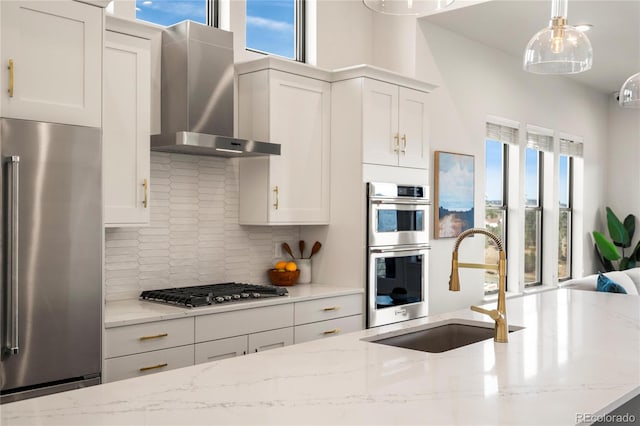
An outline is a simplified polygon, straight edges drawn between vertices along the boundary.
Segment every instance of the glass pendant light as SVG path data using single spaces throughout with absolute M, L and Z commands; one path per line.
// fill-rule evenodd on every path
M 419 16 L 427 13 L 445 8 L 453 4 L 455 0 L 362 0 L 366 7 L 376 12 L 393 15 L 412 15 Z
M 620 90 L 619 95 L 619 104 L 623 107 L 636 108 L 640 108 L 640 72 L 633 75 L 627 79 Z
M 593 53 L 590 41 L 586 35 L 567 23 L 568 0 L 552 0 L 551 20 L 549 26 L 543 29 L 534 35 L 526 47 L 523 64 L 524 70 L 532 73 L 543 74 L 574 74 L 589 70 L 592 66 Z

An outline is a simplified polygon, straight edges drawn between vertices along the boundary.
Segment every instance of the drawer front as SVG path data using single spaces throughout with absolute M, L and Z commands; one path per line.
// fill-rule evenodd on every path
M 248 334 L 275 329 L 290 327 L 293 325 L 293 304 L 289 303 L 285 304 L 234 311 L 216 314 L 199 316 L 195 318 L 195 340 L 197 343 L 207 341 Z
M 294 331 L 292 326 L 288 328 L 268 331 L 249 335 L 249 353 L 261 352 L 267 350 L 274 349 L 290 345 L 292 345 L 294 340 Z
M 363 329 L 363 315 L 355 315 L 341 318 L 301 325 L 295 327 L 295 344 L 313 340 L 326 338 Z
M 105 358 L 110 358 L 175 347 L 194 343 L 194 322 L 193 318 L 181 318 L 172 320 L 159 321 L 151 323 L 139 324 L 128 326 L 110 328 L 105 331 Z
M 362 314 L 363 310 L 363 298 L 362 294 L 353 294 L 355 295 L 338 296 L 295 303 L 295 325 L 303 324 L 354 315 Z
M 133 377 L 137 377 L 164 371 L 193 365 L 194 359 L 194 345 L 188 345 L 179 347 L 150 352 L 134 355 L 113 358 L 105 360 L 103 375 L 103 382 L 110 382 Z
M 248 336 L 238 336 L 235 337 L 200 343 L 195 345 L 195 364 L 198 364 L 206 362 L 220 360 L 237 356 L 245 355 L 248 347 Z

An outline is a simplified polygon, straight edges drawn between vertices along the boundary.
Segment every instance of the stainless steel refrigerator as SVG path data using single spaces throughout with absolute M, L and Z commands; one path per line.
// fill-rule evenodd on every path
M 2 242 L 0 268 L 2 283 L 0 295 L 0 328 L 2 336 L 2 351 L 0 359 L 0 402 L 4 403 L 99 383 L 101 362 L 101 264 L 102 232 L 101 129 L 3 118 L 0 122 L 0 158 L 2 199 L 0 237 Z

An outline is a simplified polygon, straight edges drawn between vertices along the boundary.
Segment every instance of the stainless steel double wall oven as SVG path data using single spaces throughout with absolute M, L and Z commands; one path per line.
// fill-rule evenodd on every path
M 428 284 L 428 269 L 429 237 L 428 223 L 430 211 L 429 191 L 427 186 L 371 182 L 367 184 L 368 203 L 367 238 L 368 261 L 367 268 L 367 298 L 368 302 L 367 321 L 368 328 L 426 316 L 428 312 L 427 296 Z

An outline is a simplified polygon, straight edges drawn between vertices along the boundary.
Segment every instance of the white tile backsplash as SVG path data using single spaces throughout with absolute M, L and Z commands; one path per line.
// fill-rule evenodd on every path
M 107 228 L 105 238 L 105 264 L 106 300 L 134 299 L 144 290 L 233 281 L 268 283 L 267 270 L 277 259 L 273 257 L 275 244 L 284 241 L 294 244 L 299 238 L 299 226 L 239 226 L 238 160 L 213 157 L 190 156 L 179 154 L 151 153 L 151 191 L 150 195 L 151 223 L 149 227 Z

